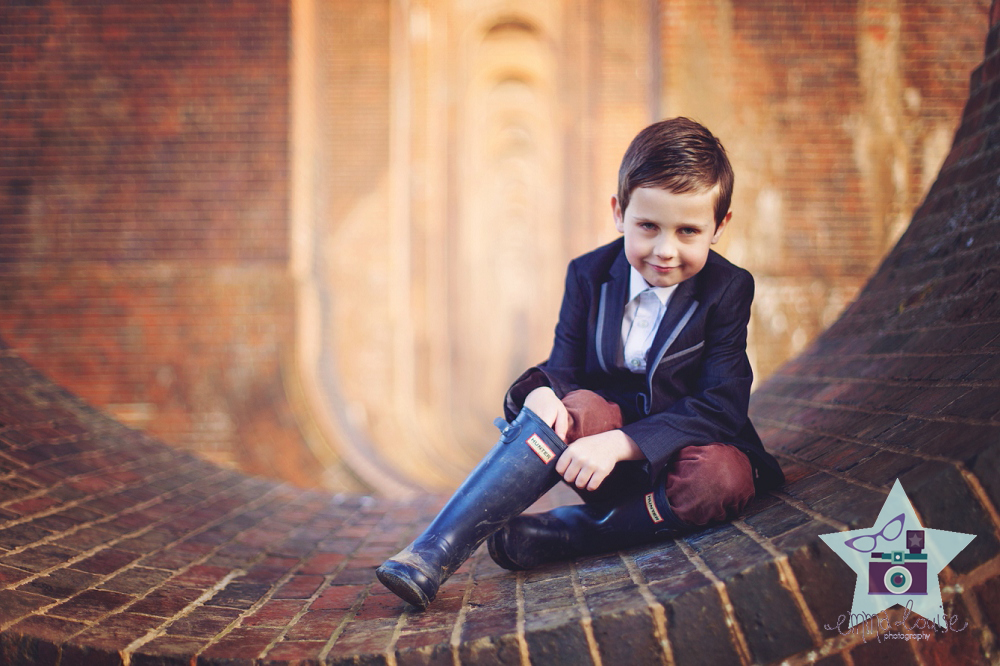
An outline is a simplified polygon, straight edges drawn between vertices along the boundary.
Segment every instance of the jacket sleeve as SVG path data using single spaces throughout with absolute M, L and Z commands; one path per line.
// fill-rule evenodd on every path
M 550 386 L 560 399 L 572 391 L 581 388 L 579 381 L 585 368 L 588 318 L 592 299 L 590 293 L 580 276 L 576 259 L 569 264 L 566 277 L 564 293 L 552 349 L 547 360 L 525 371 L 512 385 L 505 396 L 504 411 L 508 421 L 514 418 L 520 410 L 527 395 L 533 390 L 541 386 Z
M 754 283 L 749 273 L 742 272 L 729 284 L 713 311 L 707 315 L 705 326 L 705 348 L 695 390 L 675 402 L 666 409 L 624 426 L 622 430 L 632 438 L 648 460 L 651 477 L 655 479 L 677 451 L 685 446 L 733 442 L 748 420 L 748 410 L 752 373 L 746 353 L 747 328 L 754 291 Z

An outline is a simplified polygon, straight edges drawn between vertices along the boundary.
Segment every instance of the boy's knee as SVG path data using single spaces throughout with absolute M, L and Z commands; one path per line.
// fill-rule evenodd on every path
M 754 494 L 752 467 L 746 455 L 732 445 L 714 443 L 702 446 L 690 446 L 680 450 L 671 465 L 666 480 L 666 493 L 676 516 L 694 525 L 704 525 L 738 517 Z
M 590 436 L 622 427 L 622 417 L 620 407 L 616 404 L 605 399 L 593 391 L 583 389 L 573 391 L 565 395 L 562 401 L 569 415 L 569 426 L 565 442 L 570 443 L 582 437 Z

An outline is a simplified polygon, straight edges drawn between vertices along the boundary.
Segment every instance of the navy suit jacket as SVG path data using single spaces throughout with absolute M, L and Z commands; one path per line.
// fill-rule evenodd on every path
M 647 356 L 646 374 L 630 373 L 620 362 L 621 326 L 631 277 L 622 238 L 571 261 L 567 274 L 565 290 L 551 354 L 546 361 L 526 371 L 511 387 L 506 396 L 505 411 L 508 420 L 513 419 L 530 391 L 542 385 L 551 386 L 559 398 L 576 389 L 588 389 L 621 406 L 624 424 L 621 429 L 633 439 L 647 459 L 651 478 L 655 480 L 677 451 L 686 446 L 718 442 L 732 444 L 747 454 L 753 468 L 756 488 L 761 491 L 781 485 L 785 479 L 776 460 L 766 452 L 747 414 L 752 374 L 746 351 L 747 327 L 755 286 L 751 274 L 711 250 L 704 269 L 676 287 Z

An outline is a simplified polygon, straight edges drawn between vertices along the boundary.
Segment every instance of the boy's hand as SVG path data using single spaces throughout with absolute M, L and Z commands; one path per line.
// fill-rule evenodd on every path
M 544 386 L 532 390 L 525 399 L 523 406 L 528 408 L 532 411 L 552 429 L 560 439 L 565 440 L 569 425 L 569 415 L 565 406 L 550 387 Z
M 624 460 L 640 460 L 645 457 L 633 440 L 621 430 L 613 430 L 577 439 L 566 449 L 557 461 L 556 470 L 566 482 L 572 484 L 581 489 L 596 490 L 611 472 L 617 462 Z

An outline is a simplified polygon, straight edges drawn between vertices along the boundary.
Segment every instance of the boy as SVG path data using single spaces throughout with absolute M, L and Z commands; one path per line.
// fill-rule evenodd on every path
M 550 358 L 519 377 L 506 394 L 504 427 L 500 441 L 471 474 L 426 530 L 411 545 L 379 567 L 376 575 L 392 592 L 424 609 L 445 579 L 488 537 L 492 559 L 507 569 L 525 569 L 550 561 L 619 549 L 677 535 L 738 516 L 755 492 L 781 485 L 783 476 L 775 460 L 766 453 L 747 415 L 752 375 L 744 347 L 754 286 L 751 275 L 711 251 L 729 223 L 733 173 L 721 143 L 703 126 L 683 117 L 652 124 L 637 135 L 623 157 L 617 194 L 610 200 L 615 224 L 623 237 L 572 261 Z M 518 515 L 560 479 L 572 485 L 586 502 L 535 515 Z

